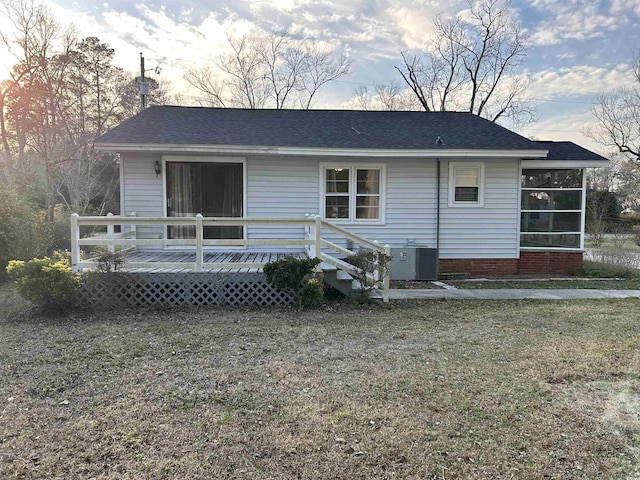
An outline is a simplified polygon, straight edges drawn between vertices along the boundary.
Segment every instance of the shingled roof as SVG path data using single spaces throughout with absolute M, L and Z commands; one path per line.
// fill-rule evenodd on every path
M 534 141 L 543 148 L 548 150 L 549 152 L 545 158 L 547 160 L 559 160 L 580 161 L 584 160 L 591 161 L 608 161 L 607 159 L 572 142 L 566 141 L 561 141 L 557 142 L 553 141 Z
M 96 142 L 97 147 L 136 145 L 172 146 L 191 145 L 219 145 L 232 146 L 358 149 L 407 150 L 545 150 L 543 146 L 494 123 L 469 113 L 459 112 L 407 112 L 385 111 L 311 110 L 264 110 L 161 106 L 152 106 L 99 137 Z

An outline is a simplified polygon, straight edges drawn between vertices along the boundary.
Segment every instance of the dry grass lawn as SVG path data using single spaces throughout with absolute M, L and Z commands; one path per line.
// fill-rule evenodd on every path
M 446 479 L 637 478 L 640 473 L 640 304 L 637 300 L 577 301 L 435 301 L 366 308 L 334 305 L 299 313 L 288 309 L 235 309 L 217 308 L 127 311 L 100 313 L 78 312 L 51 318 L 33 311 L 4 286 L 0 286 L 0 479 L 210 479 L 369 478 Z

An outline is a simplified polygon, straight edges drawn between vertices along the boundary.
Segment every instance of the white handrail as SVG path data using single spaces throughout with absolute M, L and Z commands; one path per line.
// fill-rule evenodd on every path
M 322 221 L 322 227 L 326 228 L 331 231 L 340 235 L 370 249 L 378 251 L 384 253 L 384 248 L 377 243 L 366 239 L 350 232 L 340 227 L 330 223 L 326 221 Z
M 371 241 L 328 222 L 317 215 L 313 216 L 307 215 L 303 218 L 272 217 L 268 218 L 204 217 L 200 214 L 193 217 L 137 217 L 133 212 L 131 216 L 118 216 L 110 214 L 106 216 L 80 216 L 74 213 L 71 217 L 71 257 L 73 270 L 95 267 L 95 261 L 81 261 L 80 246 L 105 245 L 110 252 L 114 252 L 116 246 L 134 249 L 138 246 L 159 246 L 164 247 L 174 245 L 195 247 L 195 262 L 140 262 L 129 264 L 134 268 L 147 268 L 151 265 L 156 268 L 176 268 L 177 264 L 199 272 L 206 268 L 258 268 L 264 265 L 260 263 L 245 263 L 239 264 L 204 262 L 203 250 L 205 246 L 262 246 L 269 245 L 292 246 L 304 246 L 309 257 L 318 258 L 331 264 L 342 270 L 353 273 L 354 266 L 322 253 L 323 245 L 346 256 L 356 253 L 323 238 L 322 230 L 326 229 L 331 232 L 376 252 L 390 254 L 390 247 L 386 244 L 383 248 L 376 242 Z M 204 226 L 220 226 L 258 226 L 262 225 L 283 226 L 304 226 L 304 238 L 269 238 L 204 240 Z M 136 226 L 155 226 L 194 226 L 196 235 L 193 239 L 137 238 Z M 80 238 L 80 226 L 106 226 L 106 235 L 84 238 Z M 382 277 L 383 301 L 389 302 L 389 274 Z M 380 273 L 377 268 L 367 274 L 367 278 L 374 282 L 380 281 Z M 121 233 L 115 233 L 115 225 L 121 225 Z M 124 230 L 125 225 L 129 227 L 129 231 Z

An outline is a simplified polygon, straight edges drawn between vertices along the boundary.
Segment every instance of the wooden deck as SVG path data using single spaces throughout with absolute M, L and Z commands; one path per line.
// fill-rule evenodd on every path
M 71 263 L 74 273 L 99 268 L 98 258 L 82 259 L 82 247 L 101 246 L 112 252 L 119 249 L 128 253 L 125 259 L 124 269 L 133 273 L 165 274 L 220 273 L 239 275 L 250 273 L 260 273 L 265 265 L 287 255 L 283 252 L 256 251 L 261 248 L 276 248 L 286 250 L 304 249 L 304 253 L 294 253 L 299 257 L 320 258 L 322 270 L 338 270 L 357 275 L 363 271 L 340 258 L 356 253 L 354 249 L 345 248 L 334 241 L 333 235 L 359 246 L 358 250 L 363 248 L 390 256 L 391 248 L 352 233 L 323 219 L 318 215 L 301 218 L 281 218 L 203 217 L 200 213 L 193 217 L 138 217 L 134 214 L 127 216 L 80 216 L 74 213 L 71 217 Z M 204 229 L 210 226 L 235 226 L 302 227 L 305 232 L 301 239 L 298 234 L 293 238 L 204 239 Z M 195 227 L 195 239 L 138 238 L 138 227 L 157 227 L 174 225 Z M 384 302 L 388 301 L 389 275 L 382 275 L 377 262 L 373 262 L 369 271 L 364 272 L 369 281 L 382 286 L 384 293 Z M 105 234 L 81 235 L 81 228 L 88 228 L 107 229 Z M 323 238 L 323 230 L 329 232 L 333 241 Z M 212 246 L 230 250 L 224 251 L 207 250 Z M 236 247 L 253 249 L 232 251 Z M 340 256 L 330 255 L 329 251 Z M 256 278 L 262 275 L 249 275 Z
M 265 264 L 289 256 L 294 256 L 298 258 L 306 258 L 306 254 L 302 252 L 285 253 L 281 252 L 231 252 L 213 251 L 203 253 L 203 272 L 218 273 L 256 273 L 262 271 L 262 267 L 250 268 L 218 268 L 208 267 L 206 263 L 233 263 L 244 264 L 248 263 Z M 138 251 L 126 254 L 125 261 L 126 271 L 134 273 L 185 273 L 194 271 L 185 264 L 185 268 L 156 268 L 149 266 L 142 268 L 126 268 L 126 263 L 178 263 L 193 264 L 196 260 L 196 253 L 192 251 Z

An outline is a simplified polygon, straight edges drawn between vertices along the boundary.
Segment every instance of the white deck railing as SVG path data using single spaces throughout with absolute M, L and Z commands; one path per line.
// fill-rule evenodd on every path
M 135 251 L 137 247 L 184 247 L 195 250 L 195 262 L 126 262 L 130 268 L 187 268 L 200 273 L 205 269 L 240 268 L 262 268 L 266 264 L 259 262 L 235 262 L 225 263 L 204 261 L 204 247 L 230 247 L 275 246 L 284 247 L 303 246 L 309 257 L 316 258 L 350 274 L 358 273 L 358 268 L 340 259 L 323 252 L 328 249 L 347 256 L 356 253 L 324 238 L 323 230 L 330 232 L 334 236 L 342 237 L 373 251 L 390 255 L 390 245 L 380 246 L 376 241 L 371 241 L 321 219 L 321 216 L 306 216 L 302 218 L 250 218 L 204 217 L 199 214 L 194 217 L 138 217 L 134 214 L 127 216 L 80 216 L 74 213 L 71 217 L 71 260 L 74 271 L 95 268 L 98 264 L 96 258 L 82 260 L 81 249 L 86 246 L 104 246 L 111 253 L 118 249 L 124 252 Z M 304 227 L 305 232 L 304 238 L 254 238 L 232 239 L 204 239 L 204 229 L 207 225 L 220 227 L 237 226 Z M 137 228 L 144 226 L 195 226 L 195 239 L 146 238 L 137 238 Z M 374 264 L 373 271 L 367 272 L 367 277 L 370 282 L 380 284 L 383 292 L 383 300 L 387 303 L 389 296 L 389 274 L 382 274 Z M 90 227 L 106 227 L 106 232 L 84 237 L 81 236 L 81 226 Z M 116 226 L 120 226 L 120 232 L 116 233 Z

